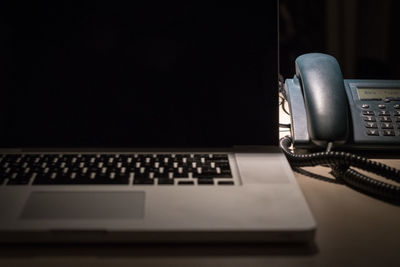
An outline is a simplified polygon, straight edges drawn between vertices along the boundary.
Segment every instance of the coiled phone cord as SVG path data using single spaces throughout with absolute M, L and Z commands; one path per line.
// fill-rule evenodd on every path
M 292 137 L 286 136 L 280 139 L 280 146 L 287 158 L 293 169 L 301 167 L 321 165 L 329 165 L 332 169 L 331 173 L 336 179 L 354 189 L 385 201 L 398 205 L 400 205 L 400 187 L 395 185 L 383 182 L 360 173 L 350 167 L 355 167 L 378 175 L 390 180 L 400 183 L 400 171 L 384 164 L 370 160 L 364 157 L 345 152 L 333 151 L 320 152 L 304 154 L 295 154 L 290 149 L 292 142 Z

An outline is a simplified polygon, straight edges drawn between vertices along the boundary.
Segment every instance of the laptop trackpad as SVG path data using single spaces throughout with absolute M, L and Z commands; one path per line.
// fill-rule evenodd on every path
M 21 219 L 139 219 L 144 217 L 144 212 L 145 192 L 33 192 L 29 197 L 25 205 L 21 215 Z

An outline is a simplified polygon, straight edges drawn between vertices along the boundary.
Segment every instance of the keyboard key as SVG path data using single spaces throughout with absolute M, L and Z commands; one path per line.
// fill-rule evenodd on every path
M 218 181 L 218 185 L 234 185 L 234 182 L 232 181 Z
M 8 180 L 7 185 L 25 185 L 29 183 L 32 175 L 27 171 L 20 171 L 18 172 L 12 171 L 7 175 L 2 176 L 9 179 Z
M 29 183 L 30 179 L 29 178 L 26 178 L 22 179 L 9 179 L 7 183 L 7 185 L 27 185 Z
M 134 184 L 137 185 L 154 185 L 154 180 L 152 179 L 139 179 L 135 178 L 134 180 Z
M 213 158 L 214 161 L 226 161 L 227 163 L 228 159 L 228 156 L 224 154 L 214 154 L 212 158 Z
M 230 172 L 227 172 L 223 173 L 217 176 L 216 178 L 233 178 Z
M 161 185 L 174 185 L 174 181 L 173 179 L 165 178 L 161 178 L 163 179 L 158 179 L 158 184 Z
M 198 179 L 198 185 L 214 185 L 214 180 L 209 178 L 204 178 L 206 179 Z
M 181 180 L 182 181 L 178 181 L 178 185 L 194 185 L 194 181 L 192 180 L 185 181 Z

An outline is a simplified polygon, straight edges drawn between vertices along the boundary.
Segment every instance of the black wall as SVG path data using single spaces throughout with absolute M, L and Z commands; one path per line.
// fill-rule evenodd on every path
M 345 78 L 375 79 L 400 79 L 400 42 L 398 36 L 400 32 L 400 17 L 397 12 L 400 8 L 400 2 L 392 0 L 310 0 L 292 1 L 280 0 L 280 72 L 284 78 L 291 78 L 294 73 L 294 61 L 296 57 L 304 53 L 315 52 L 321 52 L 330 54 L 336 57 L 340 64 Z

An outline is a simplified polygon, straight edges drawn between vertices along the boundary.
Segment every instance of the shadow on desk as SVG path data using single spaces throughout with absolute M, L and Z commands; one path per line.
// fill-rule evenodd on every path
M 54 245 L 0 245 L 0 259 L 13 258 L 56 257 L 95 257 L 102 258 L 125 257 L 131 258 L 150 257 L 187 257 L 210 256 L 216 257 L 235 256 L 255 256 L 278 255 L 312 255 L 318 252 L 317 245 L 313 242 L 308 243 L 294 244 L 289 243 L 275 244 L 180 244 L 106 244 L 76 244 Z

